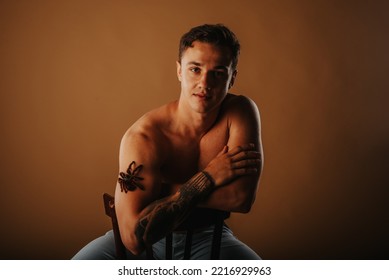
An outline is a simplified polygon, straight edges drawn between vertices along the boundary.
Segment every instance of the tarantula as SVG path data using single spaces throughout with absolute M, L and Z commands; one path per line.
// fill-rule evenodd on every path
M 135 189 L 138 188 L 145 191 L 144 187 L 139 181 L 143 180 L 143 178 L 139 176 L 138 175 L 141 170 L 142 170 L 143 166 L 144 165 L 140 165 L 136 167 L 135 166 L 135 161 L 132 161 L 127 170 L 127 173 L 121 172 L 119 173 L 120 177 L 121 178 L 117 178 L 121 188 L 122 193 L 124 190 L 125 192 L 137 190 Z M 135 167 L 134 169 L 132 168 Z

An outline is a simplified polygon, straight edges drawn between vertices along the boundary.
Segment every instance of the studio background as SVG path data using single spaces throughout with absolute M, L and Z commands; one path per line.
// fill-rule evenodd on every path
M 264 259 L 376 259 L 388 257 L 388 186 L 389 126 L 388 103 L 389 70 L 388 1 L 208 1 L 103 1 L 0 0 L 0 168 L 1 204 L 0 259 L 69 259 L 87 242 L 105 233 L 110 227 L 110 220 L 103 214 L 102 193 L 107 192 L 113 194 L 118 172 L 118 151 L 121 138 L 128 127 L 146 111 L 178 98 L 179 90 L 175 67 L 179 37 L 193 26 L 205 23 L 224 23 L 236 33 L 242 45 L 238 76 L 232 92 L 249 96 L 256 102 L 261 111 L 265 166 L 255 205 L 249 215 L 234 214 L 229 223 L 238 237 L 249 245 Z

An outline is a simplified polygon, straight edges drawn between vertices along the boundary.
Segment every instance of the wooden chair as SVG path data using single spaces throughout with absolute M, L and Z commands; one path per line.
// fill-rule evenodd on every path
M 110 217 L 111 219 L 115 242 L 115 247 L 118 260 L 119 259 L 126 259 L 126 249 L 122 241 L 120 236 L 119 227 L 117 219 L 115 210 L 114 197 L 104 192 L 103 196 L 105 211 L 106 215 Z M 226 216 L 225 212 L 220 212 L 220 215 L 216 216 L 214 223 L 215 223 L 210 259 L 219 259 L 220 253 L 220 249 L 224 220 Z M 185 246 L 184 255 L 184 259 L 190 259 L 191 253 L 193 230 L 195 229 L 187 229 Z M 166 236 L 166 250 L 165 252 L 167 260 L 172 259 L 173 252 L 172 245 L 172 232 Z M 148 248 L 147 253 L 147 259 L 153 259 L 152 251 L 151 248 Z
M 126 259 L 126 250 L 124 245 L 121 239 L 118 222 L 117 220 L 114 201 L 114 197 L 104 192 L 103 197 L 103 198 L 105 210 L 106 215 L 110 217 L 111 219 L 114 236 L 117 259 Z

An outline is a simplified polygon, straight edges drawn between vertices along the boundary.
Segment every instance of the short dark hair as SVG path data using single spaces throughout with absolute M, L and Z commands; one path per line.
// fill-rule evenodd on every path
M 232 68 L 235 69 L 237 65 L 240 52 L 240 44 L 236 36 L 232 31 L 222 24 L 204 24 L 191 29 L 181 37 L 179 48 L 179 54 L 178 58 L 180 62 L 184 51 L 188 48 L 193 46 L 193 42 L 196 41 L 204 42 L 213 44 L 217 46 L 224 46 L 230 49 L 232 58 Z

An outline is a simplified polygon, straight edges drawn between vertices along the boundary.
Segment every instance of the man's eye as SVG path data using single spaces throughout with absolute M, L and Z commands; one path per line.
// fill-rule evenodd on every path
M 225 73 L 222 71 L 215 71 L 214 74 L 215 77 L 219 78 L 224 77 Z
M 200 68 L 196 67 L 192 68 L 190 68 L 190 71 L 194 73 L 199 73 L 200 72 Z

